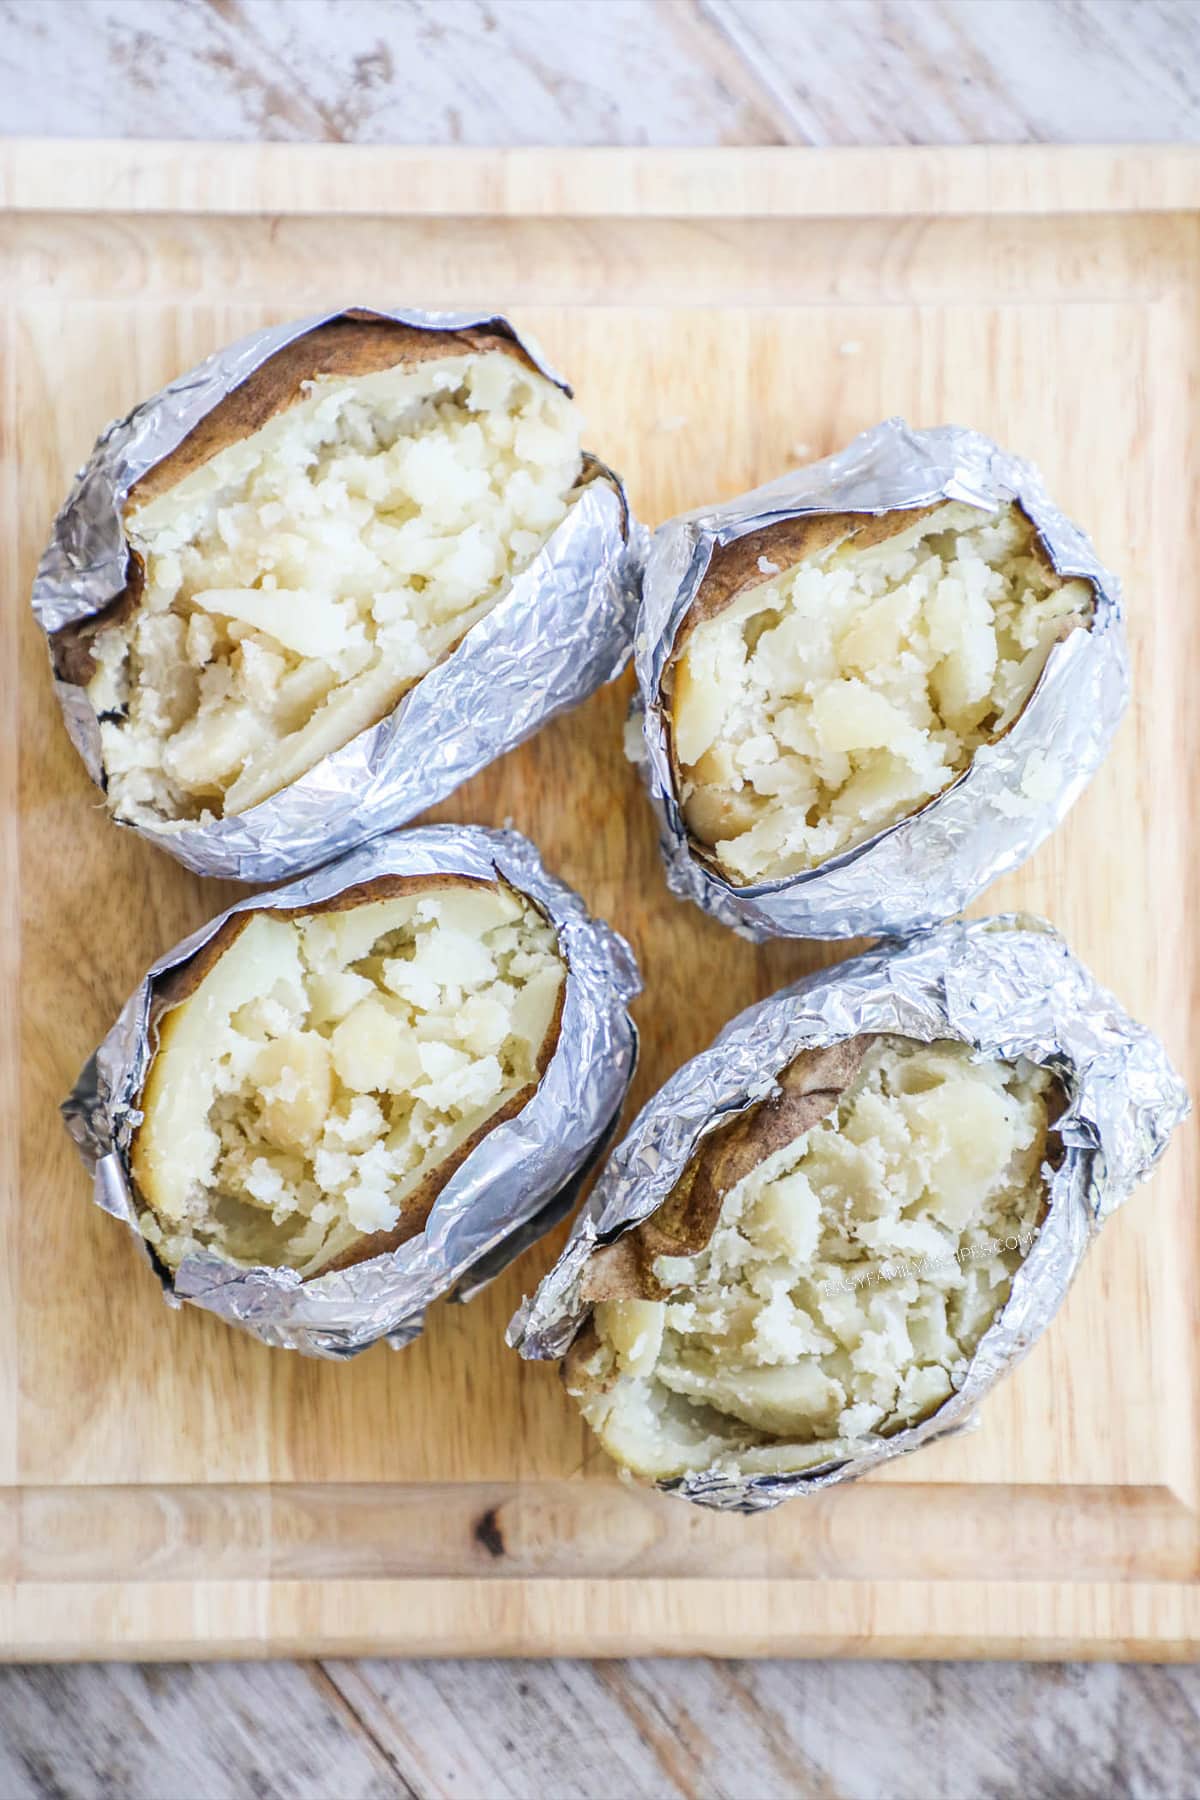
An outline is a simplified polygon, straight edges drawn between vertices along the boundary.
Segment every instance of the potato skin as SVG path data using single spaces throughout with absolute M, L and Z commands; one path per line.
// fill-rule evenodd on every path
M 759 568 L 760 557 L 777 564 L 782 572 L 852 537 L 856 548 L 867 549 L 910 528 L 914 522 L 935 512 L 943 502 L 932 505 L 880 514 L 858 513 L 823 513 L 778 520 L 724 545 L 716 544 L 700 587 L 681 624 L 672 653 L 671 665 L 677 660 L 695 628 L 723 611 L 745 592 L 774 578 Z
M 161 496 L 226 448 L 254 434 L 279 413 L 305 397 L 303 384 L 323 376 L 343 377 L 376 373 L 395 367 L 412 367 L 441 358 L 500 351 L 536 373 L 536 367 L 525 351 L 510 338 L 480 330 L 430 331 L 357 312 L 326 322 L 281 348 L 206 414 L 176 449 L 153 466 L 130 491 L 125 505 L 125 515 Z
M 521 346 L 508 337 L 474 328 L 457 331 L 430 331 L 355 311 L 320 325 L 275 353 L 203 417 L 174 450 L 148 470 L 127 494 L 122 518 L 167 492 L 229 446 L 251 436 L 287 407 L 305 398 L 304 384 L 320 377 L 365 375 L 396 367 L 412 367 L 442 358 L 499 351 L 535 373 L 536 365 Z M 65 682 L 85 687 L 97 670 L 90 646 L 97 633 L 127 620 L 141 603 L 145 572 L 139 553 L 128 548 L 125 588 L 100 612 L 62 628 L 51 638 L 51 653 L 56 674 Z
M 779 520 L 728 543 L 716 546 L 697 593 L 680 626 L 670 660 L 674 664 L 696 626 L 716 616 L 746 591 L 774 578 L 759 568 L 760 557 L 775 563 L 783 572 L 845 540 L 853 540 L 854 548 L 864 551 L 908 530 L 916 522 L 939 511 L 949 502 L 942 500 L 927 505 L 878 513 L 821 513 Z M 1031 546 L 1052 585 L 1061 586 L 1065 579 L 1054 568 L 1036 526 Z M 1019 502 L 1012 503 L 1032 527 L 1034 522 Z
M 691 1256 L 704 1248 L 713 1234 L 725 1196 L 759 1164 L 809 1130 L 836 1109 L 874 1039 L 869 1033 L 801 1053 L 776 1076 L 780 1091 L 738 1113 L 703 1135 L 671 1194 L 650 1217 L 592 1255 L 583 1278 L 581 1297 L 588 1302 L 630 1298 L 663 1299 L 667 1293 L 653 1273 L 653 1262 L 660 1256 Z
M 156 999 L 155 1047 L 138 1104 L 145 1118 L 155 1106 L 160 1052 L 169 1040 L 174 1016 L 253 918 L 265 912 L 278 919 L 347 911 L 371 902 L 465 886 L 498 890 L 509 884 L 463 875 L 432 874 L 421 876 L 383 875 L 345 890 L 323 902 L 291 908 L 260 908 L 233 915 L 187 962 L 178 966 L 157 986 Z M 561 1033 L 565 993 L 564 981 L 538 1059 L 536 1075 L 426 1177 L 406 1199 L 401 1217 L 390 1231 L 369 1234 L 309 1279 L 340 1270 L 393 1251 L 423 1231 L 438 1196 L 464 1161 L 496 1126 L 516 1116 L 531 1100 L 556 1051 Z M 140 1124 L 133 1136 L 129 1154 L 130 1175 L 138 1197 L 151 1212 L 157 1212 L 146 1183 Z

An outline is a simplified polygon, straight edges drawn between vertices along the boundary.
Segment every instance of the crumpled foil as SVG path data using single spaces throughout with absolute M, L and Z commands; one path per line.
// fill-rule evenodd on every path
M 918 431 L 895 417 L 860 435 L 845 450 L 737 498 L 669 521 L 656 531 L 647 565 L 634 645 L 639 694 L 633 706 L 645 741 L 636 755 L 659 822 L 661 848 L 671 889 L 755 941 L 778 935 L 829 938 L 910 933 L 958 913 L 989 884 L 1024 861 L 1061 820 L 1103 760 L 1129 697 L 1129 676 L 1118 581 L 1099 561 L 1089 539 L 1054 506 L 1036 469 L 976 432 L 953 426 Z M 1076 630 L 1053 648 L 1029 702 L 1008 732 L 976 752 L 965 772 L 919 811 L 811 870 L 739 888 L 723 878 L 694 853 L 675 790 L 661 688 L 678 633 L 706 573 L 714 548 L 783 519 L 848 510 L 877 513 L 918 507 L 945 499 L 993 510 L 1016 499 L 1034 523 L 1056 571 L 1093 582 L 1096 608 L 1090 631 Z
M 326 757 L 288 787 L 241 814 L 205 823 L 133 824 L 133 828 L 199 874 L 263 883 L 307 869 L 384 830 L 394 829 L 441 800 L 468 778 L 620 673 L 629 657 L 645 533 L 632 519 L 619 477 L 588 455 L 585 486 L 537 557 L 445 660 L 419 680 L 389 716 Z M 484 329 L 518 343 L 547 377 L 569 393 L 569 387 L 505 318 L 478 314 L 353 308 L 336 310 L 254 333 L 215 353 L 103 432 L 56 519 L 33 586 L 33 611 L 46 636 L 105 608 L 125 587 L 127 553 L 120 512 L 131 486 L 178 445 L 212 408 L 280 349 L 347 310 L 430 330 Z M 84 689 L 55 675 L 55 688 L 70 736 L 96 785 L 104 787 L 98 720 Z
M 527 1359 L 562 1357 L 591 1312 L 579 1293 L 585 1266 L 593 1251 L 651 1215 L 672 1191 L 701 1137 L 718 1123 L 777 1091 L 776 1075 L 802 1051 L 870 1032 L 963 1041 L 986 1060 L 1027 1058 L 1054 1071 L 1069 1103 L 1056 1127 L 1066 1154 L 1049 1176 L 1048 1211 L 1001 1313 L 984 1335 L 959 1390 L 925 1421 L 886 1438 L 869 1439 L 854 1459 L 793 1474 L 740 1476 L 719 1468 L 660 1482 L 661 1489 L 715 1509 L 756 1513 L 794 1496 L 843 1482 L 967 1425 L 984 1394 L 1023 1356 L 1051 1321 L 1099 1225 L 1152 1169 L 1189 1108 L 1186 1091 L 1155 1035 L 1130 1019 L 1042 920 L 1012 915 L 946 925 L 903 942 L 891 942 L 796 983 L 731 1020 L 708 1049 L 683 1066 L 645 1106 L 598 1180 L 558 1262 L 509 1325 L 508 1340 Z
M 587 1168 L 613 1131 L 636 1063 L 637 1035 L 626 1008 L 642 986 L 631 948 L 614 930 L 589 915 L 579 895 L 546 872 L 532 843 L 515 832 L 444 824 L 381 837 L 303 879 L 235 904 L 161 957 L 150 969 L 61 1107 L 69 1131 L 93 1175 L 95 1204 L 127 1225 L 144 1257 L 155 1267 L 171 1305 L 185 1300 L 239 1325 L 267 1344 L 328 1358 L 348 1358 L 383 1337 L 399 1349 L 420 1334 L 425 1309 L 438 1298 L 468 1298 L 570 1209 Z M 173 1280 L 141 1236 L 128 1162 L 131 1139 L 142 1116 L 137 1107 L 157 1041 L 156 979 L 194 955 L 232 914 L 269 908 L 306 908 L 379 876 L 451 873 L 492 881 L 498 875 L 538 905 L 554 924 L 568 967 L 560 1041 L 536 1092 L 519 1114 L 495 1127 L 457 1169 L 437 1199 L 424 1232 L 391 1254 L 302 1282 L 294 1269 L 240 1268 L 208 1252 L 185 1259 Z

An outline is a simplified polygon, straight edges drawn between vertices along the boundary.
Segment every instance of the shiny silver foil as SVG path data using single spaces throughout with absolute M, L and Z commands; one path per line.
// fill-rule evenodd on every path
M 128 1002 L 61 1108 L 69 1131 L 94 1177 L 94 1201 L 123 1222 L 159 1275 L 170 1304 L 186 1300 L 246 1329 L 265 1343 L 328 1358 L 348 1358 L 383 1337 L 399 1348 L 421 1333 L 424 1310 L 438 1298 L 468 1298 L 569 1210 L 588 1164 L 614 1128 L 635 1065 L 637 1038 L 626 1005 L 641 989 L 632 950 L 614 930 L 589 915 L 580 897 L 546 872 L 533 845 L 515 832 L 443 824 L 379 838 L 303 879 L 237 903 L 156 961 Z M 174 1278 L 157 1262 L 138 1229 L 138 1207 L 127 1156 L 141 1114 L 137 1107 L 157 1041 L 156 979 L 197 952 L 232 914 L 268 908 L 306 908 L 376 876 L 440 873 L 504 880 L 539 906 L 555 926 L 568 967 L 560 1041 L 534 1096 L 518 1115 L 496 1126 L 458 1168 L 437 1199 L 424 1232 L 391 1254 L 302 1282 L 295 1270 L 239 1267 L 209 1253 L 185 1259 Z
M 373 835 L 402 825 L 621 672 L 629 656 L 644 533 L 632 521 L 619 478 L 589 455 L 577 499 L 538 555 L 447 659 L 423 676 L 389 716 L 325 758 L 288 787 L 244 813 L 208 822 L 137 823 L 131 827 L 199 874 L 256 882 L 276 880 L 320 863 Z M 125 588 L 127 555 L 120 511 L 133 484 L 176 447 L 211 409 L 281 348 L 344 312 L 336 310 L 254 333 L 209 357 L 104 431 L 57 518 L 33 586 L 33 611 L 46 636 L 100 611 Z M 548 378 L 569 393 L 568 385 L 503 317 L 476 314 L 351 308 L 356 315 L 386 318 L 431 331 L 483 328 L 520 345 Z M 70 736 L 96 785 L 104 786 L 98 721 L 84 688 L 56 676 L 55 687 Z
M 1048 1177 L 1048 1211 L 1032 1247 L 1015 1276 L 1009 1300 L 981 1341 L 960 1389 L 927 1420 L 886 1438 L 868 1438 L 854 1459 L 793 1474 L 741 1476 L 713 1469 L 658 1483 L 664 1490 L 717 1509 L 750 1513 L 846 1480 L 965 1426 L 993 1383 L 1024 1356 L 1058 1310 L 1092 1236 L 1163 1154 L 1171 1133 L 1190 1110 L 1186 1091 L 1154 1034 L 1131 1020 L 1042 920 L 1003 915 L 989 920 L 949 923 L 904 942 L 891 942 L 805 979 L 734 1018 L 708 1049 L 683 1066 L 646 1105 L 602 1172 L 559 1260 L 509 1326 L 509 1341 L 526 1358 L 561 1358 L 590 1314 L 580 1295 L 583 1271 L 592 1252 L 651 1215 L 670 1194 L 705 1131 L 777 1090 L 776 1077 L 801 1051 L 872 1032 L 965 1042 L 986 1060 L 1027 1058 L 1054 1071 L 1067 1095 L 1068 1106 L 1056 1127 L 1066 1154 Z
M 892 418 L 859 436 L 845 450 L 732 500 L 670 520 L 656 531 L 646 570 L 634 647 L 639 693 L 634 705 L 644 738 L 636 753 L 657 817 L 668 883 L 673 890 L 755 941 L 778 935 L 829 938 L 909 933 L 958 913 L 989 884 L 1024 861 L 1059 823 L 1103 760 L 1128 699 L 1129 677 L 1118 580 L 1099 563 L 1089 539 L 1054 506 L 1036 469 L 973 431 L 951 426 L 920 431 Z M 1057 572 L 1090 579 L 1096 592 L 1093 624 L 1054 646 L 1027 706 L 1003 738 L 978 750 L 964 773 L 922 809 L 818 867 L 785 878 L 737 887 L 706 865 L 691 846 L 675 789 L 661 689 L 678 633 L 706 573 L 714 549 L 778 521 L 810 514 L 857 511 L 875 514 L 923 506 L 952 499 L 992 511 L 1016 499 L 1034 523 Z

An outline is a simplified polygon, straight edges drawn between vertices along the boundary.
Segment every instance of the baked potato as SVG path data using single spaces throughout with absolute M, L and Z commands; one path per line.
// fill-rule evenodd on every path
M 485 1135 L 528 1104 L 559 1043 L 567 965 L 554 927 L 536 904 L 501 878 L 491 881 L 444 874 L 378 876 L 307 909 L 261 909 L 233 914 L 198 953 L 172 971 L 158 990 L 158 1030 L 128 1157 L 140 1230 L 163 1265 L 174 1273 L 185 1258 L 206 1251 L 240 1267 L 294 1268 L 304 1280 L 390 1252 L 422 1232 L 439 1192 Z
M 1091 581 L 1057 574 L 1030 517 L 1015 500 L 993 512 L 953 500 L 903 510 L 812 514 L 780 519 L 714 549 L 706 573 L 683 618 L 662 679 L 662 705 L 676 794 L 695 854 L 734 887 L 779 880 L 818 868 L 925 806 L 964 772 L 979 749 L 1007 733 L 1029 700 L 1054 644 L 1092 621 L 1096 597 Z
M 728 1477 L 794 1473 L 855 1460 L 869 1444 L 931 1417 L 961 1384 L 982 1338 L 1005 1305 L 1016 1272 L 1033 1243 L 1047 1204 L 1047 1172 L 1060 1155 L 1055 1128 L 1066 1098 L 1050 1071 L 1028 1060 L 982 1060 L 960 1041 L 923 1042 L 892 1034 L 867 1034 L 797 1055 L 777 1076 L 777 1092 L 703 1134 L 671 1193 L 650 1217 L 589 1256 L 579 1296 L 593 1310 L 563 1364 L 566 1384 L 611 1458 L 639 1476 L 663 1482 L 699 1473 Z
M 600 466 L 580 451 L 580 419 L 568 395 L 509 336 L 482 328 L 432 331 L 377 315 L 347 314 L 322 323 L 279 349 L 228 393 L 125 496 L 121 512 L 127 555 L 127 585 L 104 611 L 56 631 L 51 648 L 60 681 L 82 687 L 98 722 L 99 758 L 109 809 L 118 820 L 163 832 L 242 815 L 289 786 L 328 755 L 389 715 L 405 694 L 448 657 L 537 555 Z

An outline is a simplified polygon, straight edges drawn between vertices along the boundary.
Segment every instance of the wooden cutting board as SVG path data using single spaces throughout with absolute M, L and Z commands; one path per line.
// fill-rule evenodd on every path
M 1059 834 L 987 904 L 1047 913 L 1133 1013 L 1156 1027 L 1195 1086 L 1199 960 L 1195 931 L 1200 590 L 1194 523 L 1200 503 L 1200 156 L 1190 151 L 482 152 L 15 143 L 0 147 L 2 238 L 0 902 L 0 1642 L 13 1658 L 386 1652 L 1182 1656 L 1200 1647 L 1200 1252 L 1195 1129 L 1183 1131 L 1153 1182 L 1107 1227 L 1054 1329 L 986 1407 L 981 1428 L 851 1486 L 754 1520 L 711 1515 L 616 1481 L 548 1366 L 524 1366 L 501 1345 L 504 1323 L 559 1248 L 560 1231 L 469 1307 L 440 1308 L 420 1344 L 337 1367 L 267 1350 L 198 1311 L 169 1312 L 121 1230 L 95 1210 L 55 1106 L 149 959 L 234 896 L 109 825 L 63 732 L 26 597 L 53 511 L 99 427 L 214 347 L 257 325 L 350 301 L 503 308 L 536 333 L 576 385 L 594 448 L 625 474 L 636 511 L 650 523 L 829 451 L 886 414 L 972 424 L 1033 458 L 1127 583 L 1137 699 L 1110 761 Z M 634 942 L 646 979 L 634 1107 L 739 1008 L 841 952 L 803 942 L 752 948 L 665 892 L 649 813 L 620 748 L 627 679 L 476 779 L 435 816 L 519 825 L 558 871 Z

